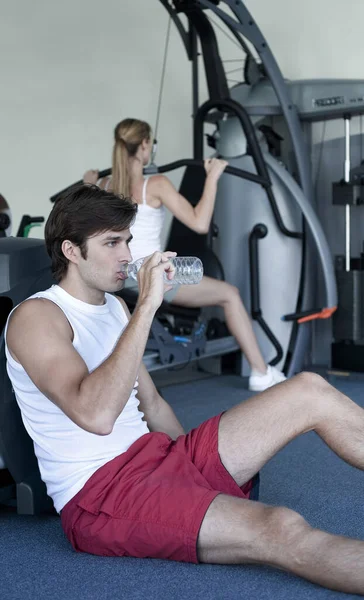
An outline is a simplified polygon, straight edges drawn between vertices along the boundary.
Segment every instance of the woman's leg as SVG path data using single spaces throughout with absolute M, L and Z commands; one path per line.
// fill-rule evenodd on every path
M 172 304 L 189 307 L 219 306 L 223 308 L 228 329 L 237 341 L 249 364 L 252 370 L 262 373 L 266 372 L 267 366 L 259 348 L 253 329 L 251 321 L 247 313 L 237 288 L 223 281 L 204 276 L 200 283 L 192 286 L 184 285 L 180 287 L 176 295 L 172 301 Z

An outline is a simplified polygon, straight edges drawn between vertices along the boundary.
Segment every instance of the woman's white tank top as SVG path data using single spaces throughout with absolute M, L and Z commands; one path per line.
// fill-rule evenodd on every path
M 149 179 L 145 177 L 142 190 L 142 203 L 138 204 L 138 209 L 135 221 L 130 230 L 133 238 L 130 244 L 130 249 L 133 261 L 150 255 L 156 251 L 162 251 L 161 238 L 165 217 L 165 209 L 162 204 L 159 208 L 155 208 L 147 204 L 146 199 L 146 191 L 148 180 Z M 109 176 L 103 189 L 108 190 L 112 180 Z M 102 179 L 98 179 L 97 185 L 100 185 Z
M 161 236 L 163 228 L 165 215 L 165 210 L 163 204 L 159 208 L 155 208 L 147 204 L 146 199 L 146 191 L 148 179 L 144 180 L 142 195 L 142 203 L 138 205 L 138 210 L 135 221 L 130 230 L 133 238 L 130 244 L 130 248 L 133 261 L 150 255 L 156 251 L 162 251 L 161 240 Z

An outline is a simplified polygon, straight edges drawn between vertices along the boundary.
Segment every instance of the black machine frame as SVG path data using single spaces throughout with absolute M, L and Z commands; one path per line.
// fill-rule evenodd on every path
M 248 140 L 248 150 L 252 155 L 258 174 L 269 184 L 264 186 L 278 226 L 285 235 L 302 238 L 303 242 L 304 259 L 302 263 L 300 290 L 297 301 L 296 312 L 286 317 L 295 321 L 290 346 L 289 360 L 285 366 L 288 376 L 302 369 L 305 355 L 309 347 L 311 336 L 310 315 L 329 314 L 336 308 L 337 294 L 329 250 L 325 247 L 323 251 L 326 267 L 325 281 L 327 290 L 327 305 L 324 309 L 311 308 L 313 301 L 311 288 L 307 284 L 312 263 L 312 250 L 307 240 L 305 223 L 303 221 L 303 234 L 289 231 L 285 228 L 275 203 L 268 172 L 259 148 L 250 119 L 241 105 L 231 99 L 224 69 L 213 28 L 203 13 L 207 8 L 216 15 L 230 31 L 248 57 L 256 66 L 256 72 L 268 77 L 278 98 L 290 135 L 299 182 L 303 192 L 310 205 L 314 206 L 314 192 L 312 184 L 310 164 L 297 109 L 292 102 L 282 74 L 267 42 L 242 0 L 159 0 L 171 17 L 180 35 L 188 57 L 192 64 L 192 99 L 194 123 L 193 132 L 194 160 L 201 160 L 203 151 L 203 125 L 208 114 L 213 108 L 234 114 L 238 117 Z M 198 70 L 198 36 L 200 40 L 209 95 L 209 100 L 200 106 L 198 98 L 199 75 Z M 259 296 L 257 279 L 251 272 L 252 290 L 252 318 L 262 318 L 259 310 L 254 312 L 253 299 Z M 253 45 L 262 62 L 258 65 L 245 39 Z M 183 14 L 188 18 L 188 31 L 178 15 Z M 230 10 L 235 18 L 222 9 L 221 5 Z M 269 337 L 269 328 L 262 326 Z M 298 320 L 303 318 L 308 320 L 298 324 Z
M 247 9 L 241 0 L 159 0 L 170 16 L 178 31 L 192 67 L 193 147 L 194 158 L 181 160 L 161 166 L 151 165 L 144 173 L 164 173 L 185 166 L 189 167 L 202 165 L 204 140 L 204 126 L 206 122 L 214 122 L 224 114 L 232 115 L 238 118 L 248 141 L 248 152 L 253 159 L 257 174 L 228 166 L 224 172 L 255 182 L 265 189 L 277 226 L 284 235 L 302 239 L 303 257 L 300 278 L 300 285 L 295 312 L 282 318 L 294 322 L 284 370 L 289 375 L 301 370 L 311 339 L 311 319 L 329 317 L 336 308 L 337 302 L 336 284 L 330 252 L 318 220 L 313 210 L 314 198 L 309 159 L 296 106 L 292 103 L 287 86 L 267 42 Z M 300 206 L 303 214 L 302 231 L 290 231 L 285 226 L 274 197 L 269 173 L 260 148 L 253 125 L 247 112 L 242 105 L 231 98 L 229 89 L 214 30 L 206 14 L 207 9 L 213 13 L 226 25 L 248 58 L 245 69 L 257 77 L 267 77 L 273 86 L 287 124 L 297 168 L 297 174 L 302 191 Z M 319 250 L 326 291 L 326 304 L 322 307 L 313 307 L 313 291 L 309 284 L 313 266 L 312 245 L 307 234 L 309 230 Z M 270 362 L 275 365 L 280 359 L 282 349 L 263 319 L 260 308 L 255 301 L 259 299 L 257 261 L 250 260 L 255 272 L 251 273 L 251 291 L 252 317 L 258 321 L 277 351 L 277 356 Z M 208 100 L 199 106 L 198 90 L 199 82 L 199 42 L 203 57 L 209 96 Z M 261 61 L 258 65 L 245 39 L 254 47 Z M 216 226 L 212 222 L 207 242 L 211 245 Z M 111 168 L 99 172 L 100 177 L 110 175 Z M 185 27 L 180 17 L 183 13 L 187 18 L 188 28 Z M 49 198 L 55 202 L 65 189 Z M 234 18 L 220 6 L 230 10 Z

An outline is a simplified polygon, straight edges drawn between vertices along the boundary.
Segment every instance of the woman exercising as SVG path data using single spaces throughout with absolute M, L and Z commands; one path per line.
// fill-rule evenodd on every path
M 96 183 L 103 189 L 109 189 L 118 194 L 133 198 L 138 205 L 137 219 L 131 229 L 133 237 L 130 247 L 133 260 L 150 255 L 161 248 L 161 237 L 164 221 L 164 207 L 168 208 L 175 218 L 197 233 L 204 234 L 208 232 L 214 209 L 218 181 L 228 162 L 214 158 L 205 161 L 206 180 L 201 198 L 195 208 L 177 191 L 168 178 L 160 174 L 145 178 L 142 170 L 150 161 L 153 142 L 151 127 L 146 122 L 135 119 L 124 119 L 115 127 L 114 134 L 115 138 L 112 161 L 112 176 L 98 180 L 98 171 L 91 170 L 84 174 L 84 183 Z M 166 293 L 165 297 L 168 302 L 181 306 L 194 307 L 219 306 L 223 308 L 228 329 L 237 341 L 251 368 L 251 374 L 249 380 L 249 389 L 253 391 L 262 391 L 286 379 L 284 374 L 274 367 L 267 366 L 261 353 L 249 318 L 237 288 L 226 282 L 205 276 L 199 284 L 193 286 L 181 285 Z

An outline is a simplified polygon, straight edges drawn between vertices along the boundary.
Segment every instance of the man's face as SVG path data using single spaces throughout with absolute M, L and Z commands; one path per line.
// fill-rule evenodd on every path
M 132 238 L 129 228 L 120 232 L 112 231 L 108 231 L 88 238 L 87 243 L 87 256 L 85 260 L 80 256 L 78 264 L 79 272 L 82 279 L 87 286 L 104 292 L 113 293 L 123 288 L 125 276 L 120 273 L 121 264 L 130 262 L 132 259 L 129 248 L 129 244 Z

